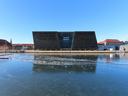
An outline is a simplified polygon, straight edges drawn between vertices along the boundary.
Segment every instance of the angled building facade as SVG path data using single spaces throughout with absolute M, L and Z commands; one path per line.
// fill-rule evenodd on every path
M 49 31 L 33 31 L 34 46 L 35 50 L 96 50 L 97 48 L 97 43 L 96 36 L 94 31 L 81 31 L 69 32 L 65 32 Z

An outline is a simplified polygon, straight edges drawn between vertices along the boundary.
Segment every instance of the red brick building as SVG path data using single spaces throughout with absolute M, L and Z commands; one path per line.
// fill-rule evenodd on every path
M 12 44 L 7 41 L 8 40 L 0 39 L 0 50 L 7 50 L 12 49 Z

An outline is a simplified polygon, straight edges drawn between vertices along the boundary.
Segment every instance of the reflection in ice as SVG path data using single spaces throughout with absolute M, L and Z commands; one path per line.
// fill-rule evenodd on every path
M 40 55 L 36 55 L 34 56 L 33 71 L 39 71 L 37 72 L 42 71 L 82 71 L 91 72 L 95 72 L 96 68 L 97 56 L 62 56 L 64 57 L 58 56 L 46 56 Z
M 39 54 L 15 54 L 8 56 L 11 58 L 7 60 L 0 59 L 0 96 L 127 96 L 128 94 L 128 54 L 104 54 L 80 56 L 46 56 Z

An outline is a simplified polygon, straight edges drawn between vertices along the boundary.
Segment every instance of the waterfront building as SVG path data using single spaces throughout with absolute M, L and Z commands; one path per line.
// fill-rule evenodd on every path
M 125 43 L 122 41 L 120 41 L 116 39 L 106 39 L 106 40 L 99 42 L 98 43 L 98 50 L 119 50 L 120 46 L 121 45 Z
M 12 45 L 14 50 L 33 50 L 34 49 L 34 45 L 32 44 L 14 44 Z
M 128 52 L 128 44 L 125 44 L 120 46 L 120 51 L 123 52 Z
M 12 44 L 7 41 L 8 40 L 0 39 L 0 50 L 8 50 L 12 48 Z
M 124 41 L 124 44 L 128 44 L 128 41 Z
M 96 50 L 97 48 L 97 42 L 96 38 L 95 33 L 94 31 L 81 31 L 69 32 L 65 32 L 49 31 L 33 31 L 34 46 L 35 50 Z

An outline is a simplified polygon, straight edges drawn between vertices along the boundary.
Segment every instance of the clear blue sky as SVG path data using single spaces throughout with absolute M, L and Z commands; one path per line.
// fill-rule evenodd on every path
M 33 43 L 32 32 L 33 31 L 48 31 L 52 30 L 57 31 L 77 31 L 81 30 L 90 31 L 96 31 L 97 40 L 99 41 L 108 38 L 116 38 L 120 40 L 128 40 L 128 0 L 0 0 L 0 38 L 10 40 L 11 37 L 13 41 L 13 43 Z

